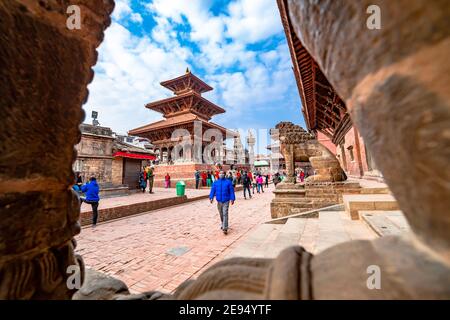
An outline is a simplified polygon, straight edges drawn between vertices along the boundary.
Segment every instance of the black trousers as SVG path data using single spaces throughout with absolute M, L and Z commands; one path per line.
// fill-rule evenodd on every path
M 198 179 L 196 179 L 196 189 L 200 188 L 199 187 L 199 184 L 200 180 Z
M 92 208 L 93 216 L 92 224 L 95 225 L 96 225 L 98 217 L 98 210 L 99 202 L 97 201 L 83 201 L 86 203 L 91 204 Z
M 246 190 L 248 190 L 249 197 L 251 198 L 251 194 L 250 185 L 244 185 L 244 190 L 243 188 L 244 196 L 245 199 L 246 195 Z

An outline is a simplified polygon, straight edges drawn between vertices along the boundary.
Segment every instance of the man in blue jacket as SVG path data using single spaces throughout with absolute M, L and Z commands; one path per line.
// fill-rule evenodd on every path
M 221 228 L 225 234 L 227 234 L 228 226 L 228 212 L 230 201 L 233 206 L 235 199 L 235 195 L 233 186 L 231 181 L 225 178 L 225 174 L 224 171 L 220 171 L 219 175 L 219 179 L 214 182 L 211 188 L 209 199 L 212 204 L 215 196 L 216 197 L 218 210 L 219 212 L 222 224 Z
M 85 193 L 85 202 L 89 204 L 91 204 L 93 213 L 93 222 L 92 227 L 95 227 L 97 222 L 98 214 L 98 207 L 100 198 L 99 197 L 99 185 L 98 185 L 95 177 L 91 177 L 90 182 L 82 186 L 81 189 L 82 192 Z

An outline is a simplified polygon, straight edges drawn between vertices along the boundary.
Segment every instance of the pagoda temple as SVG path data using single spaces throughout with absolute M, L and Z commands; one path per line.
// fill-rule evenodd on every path
M 194 170 L 211 170 L 218 164 L 222 165 L 226 157 L 225 139 L 234 139 L 236 133 L 210 121 L 214 115 L 225 113 L 224 109 L 201 96 L 205 93 L 214 89 L 187 69 L 184 75 L 159 83 L 164 87 L 172 91 L 174 96 L 147 104 L 146 108 L 162 113 L 164 119 L 128 131 L 129 135 L 148 138 L 154 146 L 154 151 L 159 161 L 155 169 L 156 173 L 161 172 L 160 176 L 156 176 L 155 185 L 161 185 L 166 173 L 170 174 L 173 181 L 183 178 L 189 187 L 194 184 Z M 180 134 L 180 136 L 173 134 L 176 129 Z

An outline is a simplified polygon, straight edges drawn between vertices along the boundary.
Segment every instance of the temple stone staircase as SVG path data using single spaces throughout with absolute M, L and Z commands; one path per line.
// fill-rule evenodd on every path
M 383 187 L 378 190 L 374 188 L 367 188 L 359 194 L 343 195 L 344 203 L 300 213 L 285 217 L 270 220 L 258 226 L 248 234 L 244 240 L 227 257 L 246 257 L 275 258 L 284 248 L 295 245 L 300 245 L 312 253 L 316 254 L 334 245 L 351 240 L 366 239 L 368 240 L 387 235 L 398 234 L 402 232 L 408 232 L 409 227 L 393 196 Z

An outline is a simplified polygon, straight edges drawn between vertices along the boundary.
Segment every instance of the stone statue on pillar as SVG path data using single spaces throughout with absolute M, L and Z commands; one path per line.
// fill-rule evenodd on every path
M 255 154 L 254 150 L 255 142 L 256 141 L 254 136 L 253 135 L 251 130 L 249 128 L 248 133 L 247 140 L 247 144 L 249 148 L 249 164 L 252 171 L 254 170 L 254 166 Z

